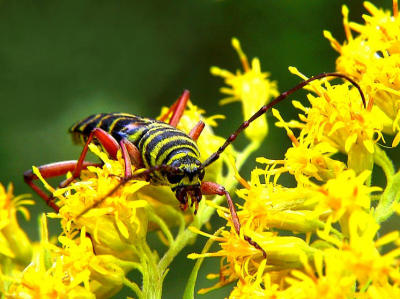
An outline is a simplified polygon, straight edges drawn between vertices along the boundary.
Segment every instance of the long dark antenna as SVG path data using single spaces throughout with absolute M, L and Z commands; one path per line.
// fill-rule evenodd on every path
M 294 87 L 289 90 L 282 93 L 276 98 L 268 104 L 263 106 L 246 121 L 242 123 L 234 133 L 232 133 L 222 146 L 205 161 L 201 166 L 201 168 L 204 168 L 211 164 L 218 159 L 220 155 L 237 137 L 244 129 L 248 127 L 250 123 L 265 113 L 271 108 L 286 98 L 293 93 L 307 85 L 311 82 L 315 80 L 327 77 L 337 77 L 345 79 L 358 89 L 359 93 L 360 93 L 364 108 L 366 108 L 366 102 L 365 97 L 359 85 L 352 79 L 344 74 L 331 72 L 333 73 L 322 73 L 306 80 L 300 83 Z

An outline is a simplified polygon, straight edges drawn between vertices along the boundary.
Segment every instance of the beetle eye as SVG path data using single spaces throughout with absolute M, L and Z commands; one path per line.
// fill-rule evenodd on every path
M 175 184 L 179 183 L 184 177 L 184 174 L 175 174 L 169 173 L 171 174 L 167 174 L 167 178 L 170 184 Z
M 205 171 L 203 170 L 202 170 L 199 175 L 199 179 L 202 181 L 203 180 L 205 175 Z

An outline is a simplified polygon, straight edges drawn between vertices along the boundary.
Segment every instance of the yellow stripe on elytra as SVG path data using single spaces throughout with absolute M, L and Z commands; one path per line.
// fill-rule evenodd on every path
M 113 114 L 106 114 L 108 115 L 104 115 L 101 119 L 96 125 L 97 128 L 101 128 L 102 123 L 109 118 L 113 117 Z
M 115 116 L 126 117 L 130 118 L 133 117 L 138 117 L 134 115 L 129 113 L 110 113 Z
M 96 116 L 89 121 L 84 123 L 79 126 L 77 126 L 70 129 L 73 131 L 75 130 L 83 132 L 86 127 L 91 123 L 95 121 L 101 117 L 103 115 L 101 114 L 97 114 Z M 79 125 L 79 124 L 80 123 L 76 124 Z
M 135 132 L 134 134 L 129 134 L 128 137 L 127 137 L 130 142 L 135 143 L 136 143 L 139 138 L 143 133 L 144 128 L 145 129 L 144 125 L 143 127 L 138 127 L 138 128 Z
M 163 140 L 159 143 L 158 143 L 151 154 L 151 161 L 153 165 L 157 165 L 162 163 L 167 156 L 173 151 L 178 149 L 188 147 L 192 149 L 199 156 L 199 152 L 196 145 L 194 141 L 188 137 L 187 138 L 180 136 L 174 136 Z M 190 143 L 186 144 L 182 145 L 183 144 L 172 145 L 162 153 L 156 162 L 156 159 L 158 154 L 161 149 L 165 144 L 182 139 L 182 138 L 186 138 L 184 139 Z
M 198 157 L 195 153 L 191 152 L 182 152 L 177 154 L 172 157 L 171 161 L 177 160 L 181 158 L 186 156 L 190 156 L 194 158 L 198 159 Z M 167 163 L 170 164 L 172 163 Z
M 148 144 L 152 141 L 158 136 L 166 132 L 167 131 L 172 131 L 167 129 L 171 127 L 166 127 L 157 124 L 157 125 L 152 126 L 152 128 L 148 130 L 146 134 L 148 134 L 150 135 L 144 142 L 142 146 L 142 149 L 145 150 L 147 149 Z M 153 133 L 152 131 L 158 130 L 160 128 L 165 128 L 165 130 L 161 130 Z
M 111 124 L 108 129 L 108 133 L 112 133 L 115 126 L 120 120 L 124 120 L 129 118 L 122 116 L 121 117 L 117 117 Z

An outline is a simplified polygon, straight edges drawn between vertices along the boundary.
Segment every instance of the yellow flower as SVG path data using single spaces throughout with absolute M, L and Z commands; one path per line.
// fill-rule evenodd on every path
M 317 188 L 318 192 L 315 197 L 309 200 L 310 202 L 318 202 L 315 210 L 321 213 L 328 210 L 331 211 L 332 219 L 333 223 L 337 221 L 345 215 L 349 215 L 357 211 L 369 211 L 370 207 L 371 199 L 370 197 L 372 192 L 381 191 L 381 187 L 369 187 L 364 184 L 370 175 L 370 171 L 365 171 L 357 176 L 353 170 L 349 169 L 339 173 L 337 177 L 329 180 L 321 187 Z
M 314 258 L 314 267 L 310 266 L 307 260 L 304 259 L 305 271 L 295 270 L 291 272 L 291 275 L 286 278 L 286 282 L 289 286 L 283 293 L 285 298 L 316 299 L 320 298 L 335 299 L 343 298 L 344 299 L 354 297 L 354 287 L 356 280 L 355 276 L 351 272 L 346 269 L 344 264 L 341 260 L 341 253 L 338 251 L 331 251 L 317 254 Z
M 262 230 L 270 228 L 275 228 L 299 232 L 313 232 L 324 227 L 323 220 L 330 216 L 333 222 L 337 221 L 345 215 L 347 216 L 357 210 L 369 211 L 371 199 L 370 197 L 372 192 L 381 191 L 381 187 L 369 187 L 364 184 L 370 174 L 368 170 L 357 176 L 353 170 L 346 170 L 339 172 L 335 178 L 330 179 L 322 185 L 316 185 L 310 181 L 304 186 L 300 185 L 294 188 L 288 188 L 268 182 L 268 176 L 274 173 L 274 169 L 267 169 L 263 170 L 257 169 L 252 171 L 251 181 L 247 188 L 241 189 L 237 191 L 238 196 L 244 199 L 245 203 L 242 209 L 239 213 L 244 224 L 249 223 L 254 230 Z M 264 176 L 266 183 L 261 183 L 260 176 Z M 264 158 L 259 158 L 260 162 Z
M 60 218 L 65 234 L 69 234 L 76 228 L 86 226 L 87 231 L 92 235 L 96 252 L 103 254 L 111 253 L 121 258 L 135 260 L 135 253 L 128 248 L 138 239 L 146 235 L 148 218 L 145 210 L 148 205 L 147 201 L 137 197 L 137 191 L 149 182 L 132 180 L 108 197 L 104 198 L 113 188 L 119 184 L 121 179 L 124 175 L 124 164 L 119 152 L 119 161 L 112 160 L 96 146 L 92 144 L 88 146 L 105 164 L 101 167 L 90 167 L 82 173 L 80 181 L 76 181 L 64 188 L 60 188 L 53 192 L 53 196 L 59 200 L 60 210 L 58 214 L 52 213 L 48 215 L 53 218 Z
M 286 278 L 289 287 L 283 292 L 287 298 L 328 298 L 350 298 L 362 296 L 366 293 L 370 296 L 364 298 L 393 298 L 389 297 L 379 297 L 378 294 L 393 294 L 398 293 L 398 257 L 400 253 L 400 249 L 397 248 L 383 255 L 378 252 L 382 246 L 392 242 L 398 242 L 399 238 L 398 231 L 390 233 L 375 241 L 376 235 L 379 228 L 372 216 L 362 211 L 352 212 L 349 222 L 350 233 L 348 239 L 341 241 L 325 232 L 320 232 L 318 236 L 332 243 L 335 247 L 327 247 L 322 251 L 317 252 L 314 256 L 314 266 L 310 265 L 306 257 L 303 258 L 304 271 L 293 270 L 291 276 Z M 395 286 L 389 283 L 396 282 Z
M 308 234 L 308 239 L 314 232 L 325 231 L 327 226 L 323 220 L 336 221 L 341 220 L 342 232 L 354 238 L 353 232 L 354 220 L 350 221 L 350 228 L 347 224 L 347 220 L 343 220 L 343 215 L 350 217 L 358 211 L 369 211 L 370 199 L 370 193 L 381 189 L 374 187 L 368 187 L 363 184 L 369 175 L 367 171 L 356 177 L 354 170 L 345 170 L 338 173 L 336 178 L 331 179 L 321 186 L 309 182 L 304 186 L 298 186 L 294 188 L 286 188 L 270 182 L 273 170 L 268 168 L 264 170 L 256 169 L 252 171 L 251 183 L 244 182 L 245 188 L 237 191 L 238 195 L 246 201 L 238 213 L 242 226 L 243 235 L 249 236 L 267 252 L 265 272 L 302 268 L 305 259 L 312 260 L 318 252 L 317 248 L 323 249 L 330 246 L 314 247 L 309 245 L 299 237 L 280 236 L 275 232 L 269 231 L 274 228 L 295 232 L 303 232 Z M 259 252 L 234 231 L 230 222 L 229 212 L 226 208 L 218 207 L 219 215 L 227 219 L 230 231 L 222 230 L 220 237 L 196 231 L 220 243 L 221 249 L 215 252 L 188 255 L 192 258 L 213 257 L 221 257 L 221 267 L 219 276 L 215 275 L 210 277 L 219 277 L 220 281 L 212 287 L 201 291 L 205 292 L 239 279 L 240 282 L 235 289 L 234 294 L 240 294 L 252 289 L 258 290 L 258 284 L 253 282 L 259 266 L 264 260 Z M 333 281 L 339 272 L 352 273 L 348 268 L 335 268 L 332 262 L 331 271 L 327 276 L 316 283 L 314 279 L 299 271 L 295 272 L 295 281 L 300 280 L 302 284 L 282 291 L 282 298 L 289 298 L 296 297 L 294 294 L 303 288 L 308 289 L 313 285 L 313 292 L 305 292 L 303 298 L 317 298 Z M 343 277 L 343 286 L 352 286 L 355 282 L 356 276 Z M 339 241 L 343 237 L 342 233 L 330 228 L 331 238 Z M 347 291 L 353 292 L 351 287 Z
M 357 79 L 365 93 L 368 93 L 380 110 L 386 114 L 385 133 L 397 133 L 392 143 L 395 147 L 400 141 L 400 94 L 398 90 L 400 89 L 400 74 L 399 70 L 400 64 L 400 20 L 398 14 L 397 0 L 393 0 L 393 17 L 390 12 L 379 9 L 369 2 L 365 2 L 364 5 L 371 15 L 364 15 L 365 24 L 359 24 L 348 21 L 348 8 L 343 6 L 344 25 L 347 41 L 342 45 L 336 40 L 332 36 L 328 31 L 324 32 L 325 37 L 329 40 L 333 48 L 341 54 L 336 63 L 338 71 Z M 358 35 L 354 38 L 351 31 L 355 31 Z
M 260 62 L 258 58 L 253 58 L 250 67 L 247 57 L 242 50 L 239 42 L 236 38 L 232 38 L 232 45 L 237 52 L 242 63 L 244 73 L 239 70 L 234 74 L 226 70 L 215 67 L 211 67 L 211 74 L 225 78 L 224 79 L 226 84 L 230 86 L 230 88 L 221 88 L 221 92 L 229 95 L 229 97 L 221 100 L 220 104 L 226 104 L 236 101 L 240 101 L 242 104 L 244 119 L 247 120 L 273 97 L 275 97 L 279 95 L 276 82 L 268 80 L 269 73 L 261 72 Z M 266 117 L 262 116 L 255 120 L 244 132 L 249 139 L 256 141 L 262 141 L 268 132 Z
M 397 99 L 400 94 L 397 87 L 400 63 L 400 25 L 396 0 L 393 0 L 394 16 L 376 8 L 366 1 L 365 6 L 372 16 L 363 16 L 367 25 L 363 26 L 348 21 L 348 9 L 343 8 L 345 30 L 348 41 L 342 46 L 325 31 L 331 43 L 342 55 L 337 62 L 339 71 L 355 78 L 360 84 L 368 102 L 364 107 L 359 91 L 348 82 L 334 85 L 325 79 L 313 82 L 305 87 L 313 93 L 308 95 L 310 107 L 294 100 L 293 105 L 302 111 L 299 121 L 285 121 L 276 109 L 272 111 L 278 120 L 276 125 L 284 128 L 292 143 L 281 161 L 258 157 L 257 162 L 266 164 L 265 169 L 253 169 L 249 183 L 236 172 L 236 179 L 245 187 L 235 192 L 245 202 L 237 208 L 241 226 L 240 236 L 234 231 L 228 209 L 209 202 L 210 206 L 217 208 L 220 216 L 227 220 L 227 227 L 214 235 L 196 231 L 219 243 L 221 248 L 215 251 L 189 255 L 190 258 L 218 257 L 222 260 L 219 274 L 210 274 L 207 278 L 219 278 L 219 282 L 210 288 L 201 290 L 202 293 L 236 281 L 229 298 L 394 298 L 399 296 L 400 276 L 399 268 L 400 252 L 400 232 L 396 230 L 379 238 L 378 234 L 380 227 L 377 221 L 384 221 L 398 206 L 398 174 L 383 150 L 376 145 L 383 137 L 383 132 L 397 133 L 392 145 L 400 143 L 400 105 Z M 370 186 L 374 163 L 383 168 L 387 179 L 387 189 Z M 266 259 L 243 238 L 248 236 L 266 251 Z M 295 186 L 290 188 L 277 184 L 287 178 L 287 173 L 295 178 Z M 214 69 L 215 73 L 227 79 L 237 78 L 227 71 Z M 233 83 L 229 101 L 240 99 Z M 238 45 L 239 55 L 246 66 L 247 60 Z M 291 72 L 306 80 L 307 78 L 292 67 Z M 378 200 L 377 213 L 371 202 L 374 198 Z M 301 129 L 297 137 L 293 132 L 292 128 Z M 357 31 L 359 35 L 353 38 L 352 31 Z M 347 163 L 343 162 L 341 153 L 345 155 Z M 298 237 L 292 235 L 297 233 L 304 234 Z
M 13 283 L 9 285 L 5 292 L 9 298 L 71 298 L 95 298 L 95 296 L 90 290 L 88 284 L 84 285 L 88 280 L 89 273 L 85 272 L 71 274 L 67 266 L 68 263 L 64 263 L 64 258 L 56 255 L 63 249 L 55 247 L 51 248 L 48 242 L 47 224 L 46 217 L 43 215 L 41 219 L 41 227 L 42 239 L 39 246 L 35 248 L 35 251 L 31 263 L 21 272 L 17 275 L 14 274 Z M 78 261 L 82 257 L 78 257 Z
M 316 143 L 325 141 L 342 152 L 348 154 L 348 166 L 359 173 L 365 170 L 371 170 L 373 163 L 374 144 L 382 138 L 382 133 L 383 121 L 378 114 L 364 108 L 359 92 L 349 83 L 345 83 L 337 85 L 332 85 L 325 80 L 319 80 L 314 82 L 306 89 L 311 89 L 316 95 L 308 94 L 308 99 L 312 107 L 307 108 L 297 101 L 293 102 L 294 106 L 303 111 L 304 114 L 300 114 L 300 122 L 294 122 L 288 123 L 288 126 L 295 127 L 302 129 L 301 135 L 306 135 Z M 308 79 L 295 68 L 291 67 L 290 71 L 304 79 Z
M 392 281 L 399 283 L 398 266 L 398 259 L 400 255 L 400 248 L 396 248 L 384 254 L 380 254 L 380 249 L 385 245 L 392 243 L 399 244 L 399 232 L 397 231 L 387 234 L 376 240 L 378 230 L 379 226 L 371 215 L 363 211 L 356 211 L 351 214 L 348 222 L 349 230 L 348 240 L 339 241 L 339 240 L 322 231 L 318 233 L 319 237 L 328 241 L 335 245 L 336 248 L 330 248 L 325 251 L 325 255 L 332 251 L 337 253 L 338 257 L 335 264 L 339 264 L 356 278 L 361 289 L 368 286 L 371 282 L 378 285 L 384 285 Z
M 9 184 L 7 191 L 1 183 L 0 186 L 0 253 L 6 257 L 13 259 L 14 262 L 23 266 L 29 263 L 32 253 L 32 245 L 25 232 L 21 228 L 18 223 L 16 214 L 18 211 L 22 213 L 25 219 L 29 220 L 30 216 L 29 212 L 24 205 L 32 205 L 34 204 L 29 195 L 21 195 L 14 198 L 12 184 Z M 4 260 L 0 259 L 0 266 Z
M 321 215 L 313 211 L 316 203 L 309 203 L 317 192 L 315 189 L 305 187 L 301 185 L 294 188 L 287 188 L 278 184 L 270 182 L 274 174 L 275 169 L 267 167 L 265 170 L 259 169 L 254 169 L 251 174 L 251 181 L 242 189 L 235 191 L 239 197 L 245 200 L 243 207 L 238 213 L 244 226 L 248 225 L 253 231 L 261 231 L 271 229 L 287 230 L 306 233 L 315 231 L 323 227 L 323 223 L 319 218 Z M 259 157 L 258 162 L 264 159 Z M 307 185 L 311 186 L 310 181 Z M 273 180 L 276 181 L 277 177 Z
M 208 257 L 221 257 L 221 266 L 219 275 L 209 275 L 210 279 L 219 277 L 219 282 L 212 287 L 200 291 L 200 293 L 204 293 L 227 284 L 238 279 L 242 279 L 248 276 L 255 275 L 265 261 L 260 250 L 256 249 L 242 238 L 231 227 L 230 231 L 223 230 L 220 232 L 221 236 L 210 235 L 200 231 L 195 231 L 198 233 L 218 241 L 221 247 L 220 251 L 197 254 L 191 254 L 187 257 L 194 259 Z M 257 232 L 253 231 L 245 225 L 243 228 L 243 234 L 249 236 L 263 248 L 267 255 L 267 265 L 262 268 L 266 271 L 273 271 L 297 268 L 301 267 L 301 256 L 306 256 L 311 257 L 316 250 L 308 245 L 305 241 L 300 238 L 287 236 L 279 236 L 275 233 L 269 232 Z
M 314 140 L 309 136 L 301 135 L 297 138 L 276 109 L 272 109 L 273 115 L 280 121 L 275 124 L 279 127 L 281 126 L 285 128 L 288 136 L 292 142 L 292 146 L 286 151 L 284 160 L 271 160 L 263 158 L 258 158 L 256 162 L 274 165 L 268 173 L 278 176 L 283 173 L 287 172 L 294 176 L 298 183 L 307 184 L 310 177 L 314 178 L 320 181 L 326 180 L 333 177 L 345 168 L 345 164 L 340 161 L 335 160 L 329 157 L 338 152 L 338 150 L 325 141 L 323 141 L 315 145 L 313 144 Z M 283 166 L 276 167 L 281 164 Z
M 114 256 L 110 255 L 95 254 L 91 239 L 86 234 L 85 227 L 82 227 L 79 238 L 71 239 L 66 236 L 60 236 L 59 241 L 62 246 L 61 251 L 59 248 L 53 247 L 54 252 L 56 252 L 58 257 L 55 262 L 56 266 L 59 262 L 64 268 L 64 272 L 68 272 L 71 280 L 75 280 L 75 277 L 81 279 L 85 287 L 89 289 L 99 297 L 102 294 L 109 296 L 110 293 L 115 293 L 122 287 L 126 273 L 130 268 L 122 267 L 123 262 Z
M 66 274 L 59 269 L 50 270 L 46 269 L 41 261 L 40 262 L 38 257 L 35 262 L 22 273 L 18 283 L 12 284 L 6 294 L 7 294 L 8 298 L 41 298 L 45 299 L 60 298 L 80 298 L 84 299 L 89 298 L 96 298 L 95 295 L 85 288 L 79 285 L 82 281 L 76 281 L 72 284 L 67 284 L 63 283 L 63 279 L 67 279 Z
M 243 279 L 239 280 L 237 284 L 234 288 L 230 294 L 229 298 L 235 299 L 238 298 L 270 298 L 272 299 L 283 298 L 280 288 L 280 281 L 276 282 L 276 277 L 274 277 L 273 273 L 265 272 L 266 264 L 264 260 L 259 266 L 257 272 L 253 275 L 246 275 Z
M 116 292 L 122 287 L 125 275 L 129 267 L 123 266 L 123 262 L 112 256 L 95 254 L 91 240 L 87 237 L 84 226 L 76 239 L 71 239 L 66 236 L 60 236 L 59 240 L 61 247 L 56 246 L 48 242 L 48 237 L 46 216 L 44 214 L 41 219 L 41 226 L 42 238 L 40 243 L 36 248 L 32 261 L 24 270 L 17 275 L 14 275 L 14 282 L 10 284 L 6 292 L 10 298 L 98 298 L 107 297 Z
M 392 285 L 388 283 L 387 284 L 381 285 L 373 285 L 368 288 L 367 292 L 368 298 L 374 299 L 378 298 L 382 299 L 389 298 L 400 298 L 400 287 L 398 284 Z

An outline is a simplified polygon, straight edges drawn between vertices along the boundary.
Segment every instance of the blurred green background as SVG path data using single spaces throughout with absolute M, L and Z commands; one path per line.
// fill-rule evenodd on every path
M 361 23 L 361 14 L 365 12 L 361 1 L 295 1 L 291 0 L 271 1 L 260 0 L 242 1 L 179 0 L 173 1 L 99 1 L 55 0 L 49 1 L 0 1 L 0 92 L 1 112 L 0 181 L 4 184 L 14 182 L 16 194 L 27 193 L 31 190 L 22 182 L 22 173 L 33 165 L 77 158 L 81 149 L 73 145 L 67 133 L 69 126 L 77 120 L 97 112 L 127 112 L 150 117 L 158 115 L 161 105 L 170 105 L 185 88 L 191 90 L 193 102 L 206 109 L 209 114 L 223 113 L 229 117 L 221 122 L 217 132 L 226 137 L 232 131 L 232 124 L 240 124 L 242 118 L 238 103 L 221 107 L 216 104 L 222 96 L 217 89 L 223 85 L 222 80 L 210 75 L 209 69 L 213 64 L 233 71 L 240 67 L 239 61 L 230 44 L 231 37 L 238 37 L 245 52 L 250 58 L 256 56 L 261 60 L 262 70 L 271 72 L 271 78 L 278 81 L 279 90 L 284 91 L 300 81 L 286 70 L 292 64 L 309 76 L 334 69 L 337 55 L 322 35 L 322 29 L 329 29 L 341 43 L 344 39 L 340 6 L 345 3 L 350 7 L 350 19 Z M 173 263 L 165 281 L 164 298 L 180 298 L 194 262 L 185 259 L 188 253 L 200 251 L 205 241 L 201 236 L 194 246 L 187 248 Z M 270 117 L 271 131 L 263 146 L 241 172 L 245 178 L 255 165 L 254 157 L 261 155 L 271 158 L 282 158 L 282 149 L 290 144 L 283 130 L 273 128 Z M 206 281 L 205 275 L 210 272 L 218 272 L 218 261 L 209 259 L 205 262 L 199 275 L 198 288 L 207 287 L 214 283 Z M 286 120 L 295 117 L 296 112 L 289 101 L 278 106 Z M 34 220 L 40 211 L 50 211 L 37 196 L 33 196 L 38 204 L 32 208 Z M 38 237 L 36 221 L 22 224 L 33 239 Z M 198 298 L 221 298 L 229 293 L 229 287 Z M 386 0 L 374 3 L 390 9 L 392 1 Z M 237 145 L 239 149 L 245 140 L 241 138 Z

